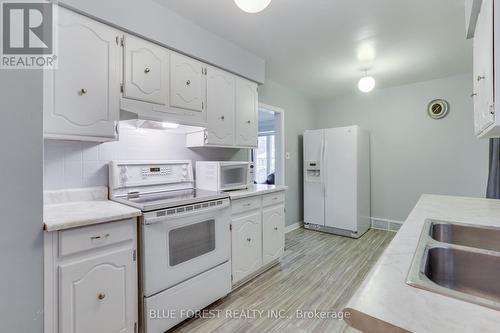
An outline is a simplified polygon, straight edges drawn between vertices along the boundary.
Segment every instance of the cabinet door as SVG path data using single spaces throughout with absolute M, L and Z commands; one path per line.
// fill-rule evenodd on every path
M 474 40 L 474 60 L 473 64 L 474 78 L 474 100 L 475 128 L 476 134 L 479 134 L 489 126 L 494 123 L 495 117 L 494 111 L 493 90 L 494 86 L 493 79 L 493 65 L 494 61 L 493 56 L 494 51 L 493 48 L 494 43 L 493 28 L 493 0 L 484 0 L 482 4 L 480 13 L 478 18 Z
M 265 265 L 280 257 L 284 252 L 284 206 L 282 205 L 271 207 L 263 210 L 262 226 L 263 234 L 263 265 Z
M 259 212 L 238 218 L 232 220 L 232 261 L 233 283 L 235 283 L 243 279 L 258 269 L 262 266 L 262 251 L 261 218 L 260 210 Z
M 234 145 L 234 125 L 235 103 L 235 76 L 226 72 L 210 67 L 207 70 L 207 132 L 207 144 Z
M 257 84 L 250 81 L 238 78 L 236 84 L 236 126 L 235 130 L 236 138 L 236 145 L 243 146 L 256 147 L 257 145 L 258 128 L 257 119 L 258 105 Z
M 170 105 L 173 107 L 185 109 L 199 112 L 203 112 L 206 98 L 206 82 L 204 72 L 204 67 L 202 63 L 193 59 L 181 55 L 176 53 L 171 53 L 170 79 Z
M 116 30 L 85 17 L 59 7 L 58 38 L 58 69 L 44 72 L 44 131 L 47 137 L 56 136 L 66 136 L 70 137 L 80 136 L 93 137 L 97 141 L 101 138 L 106 141 L 117 137 L 116 124 L 119 119 L 120 73 L 121 58 L 119 42 L 120 33 Z
M 131 248 L 118 251 L 110 251 L 99 256 L 95 256 L 90 259 L 60 265 L 59 272 L 59 294 L 60 327 L 59 332 L 70 333 L 87 333 L 134 332 L 134 325 L 137 321 L 136 267 L 133 261 Z
M 152 43 L 127 35 L 124 40 L 124 97 L 164 105 L 166 104 L 168 95 L 169 54 L 166 49 Z

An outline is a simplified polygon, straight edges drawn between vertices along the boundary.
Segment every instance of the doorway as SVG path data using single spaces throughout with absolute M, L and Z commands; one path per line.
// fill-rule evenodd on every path
M 251 150 L 251 159 L 255 164 L 255 180 L 257 184 L 280 185 L 285 185 L 284 166 L 284 110 L 279 108 L 260 103 L 258 114 L 258 148 Z

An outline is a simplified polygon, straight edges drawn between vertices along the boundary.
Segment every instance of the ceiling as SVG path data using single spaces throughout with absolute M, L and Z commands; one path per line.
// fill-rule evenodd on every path
M 232 0 L 155 0 L 202 27 L 266 59 L 268 78 L 301 91 L 313 99 L 318 99 L 356 92 L 356 84 L 365 69 L 376 78 L 378 88 L 388 87 L 464 73 L 472 72 L 472 42 L 465 39 L 464 0 L 273 0 L 267 9 L 257 14 L 248 14 L 238 9 Z

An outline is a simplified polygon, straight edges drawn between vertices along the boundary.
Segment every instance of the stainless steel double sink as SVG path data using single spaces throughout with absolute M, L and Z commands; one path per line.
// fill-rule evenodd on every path
M 434 220 L 426 220 L 411 267 L 407 277 L 407 283 L 413 286 L 491 308 L 500 310 L 500 228 Z

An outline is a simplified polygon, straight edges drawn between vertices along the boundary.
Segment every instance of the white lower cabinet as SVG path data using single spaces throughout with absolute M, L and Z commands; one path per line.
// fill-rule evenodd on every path
M 97 333 L 118 332 L 131 332 L 128 320 L 127 305 L 130 291 L 129 276 L 132 271 L 132 252 L 126 249 L 115 252 L 103 253 L 94 258 L 59 266 L 59 278 L 61 327 L 60 332 L 93 332 Z
M 136 219 L 107 223 L 99 225 L 46 233 L 44 246 L 45 268 L 45 332 L 74 333 L 119 333 L 133 333 L 137 328 L 138 315 L 136 245 Z M 74 243 L 78 247 L 72 247 L 70 252 L 64 249 Z
M 257 213 L 253 213 L 242 217 L 236 218 L 232 220 L 232 247 L 233 283 L 238 282 L 252 273 L 262 266 L 262 242 L 261 235 L 262 231 L 261 214 L 259 210 Z
M 270 267 L 272 263 L 277 262 L 284 252 L 284 191 L 279 191 L 269 194 L 257 195 L 246 198 L 233 200 L 231 204 L 232 208 L 231 228 L 232 232 L 232 282 L 233 286 L 243 283 L 259 273 Z
M 263 266 L 281 257 L 284 251 L 284 205 L 279 205 L 277 206 L 263 209 L 262 215 L 263 255 Z

